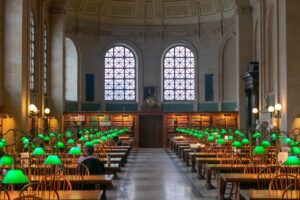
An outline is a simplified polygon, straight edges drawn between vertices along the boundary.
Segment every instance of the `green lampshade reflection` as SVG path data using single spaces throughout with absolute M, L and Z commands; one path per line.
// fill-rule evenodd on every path
M 74 139 L 68 139 L 67 144 L 75 144 L 75 143 Z
M 262 141 L 261 144 L 261 146 L 266 147 L 270 147 L 271 145 L 269 141 Z
M 241 143 L 244 144 L 250 144 L 249 140 L 247 138 L 243 138 L 245 139 L 242 139 Z
M 21 170 L 17 169 L 11 169 L 11 171 L 10 169 L 4 177 L 3 176 L 2 183 L 5 184 L 23 184 L 28 183 L 28 179 Z
M 44 164 L 49 165 L 58 165 L 62 164 L 62 163 L 58 156 L 56 155 L 50 155 L 45 159 Z
M 225 139 L 221 138 L 217 140 L 217 144 L 225 144 L 225 142 L 226 144 Z
M 232 146 L 237 148 L 241 148 L 242 146 L 241 142 L 237 141 L 234 141 L 232 144 Z
M 253 154 L 265 154 L 266 152 L 264 148 L 265 147 L 259 146 L 255 146 L 255 148 L 253 150 Z
M 71 155 L 80 155 L 82 153 L 80 148 L 78 147 L 73 147 L 69 150 L 68 154 Z
M 296 156 L 288 156 L 287 160 L 284 162 L 284 165 L 290 166 L 293 165 L 300 165 L 300 159 Z
M 0 166 L 12 166 L 14 162 L 13 158 L 7 155 L 5 155 L 1 157 L 0 162 Z
M 233 136 L 228 136 L 228 140 L 231 141 L 233 141 L 234 137 L 233 139 Z
M 64 143 L 59 141 L 58 143 L 57 141 L 57 147 L 61 149 L 64 148 L 65 148 L 65 147 Z
M 33 150 L 32 154 L 35 155 L 45 155 L 46 153 L 42 147 L 37 147 Z

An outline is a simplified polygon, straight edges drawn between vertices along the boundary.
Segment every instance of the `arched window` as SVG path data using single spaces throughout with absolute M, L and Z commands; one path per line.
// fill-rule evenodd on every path
M 77 91 L 78 81 L 78 56 L 76 47 L 73 42 L 70 38 L 65 38 L 65 99 L 68 101 L 77 101 L 78 99 Z
M 136 100 L 136 59 L 132 51 L 128 48 L 122 45 L 118 45 L 108 50 L 105 55 L 105 100 Z
M 34 15 L 32 9 L 30 12 L 30 39 L 29 37 L 30 45 L 30 52 L 29 50 L 30 56 L 30 62 L 29 67 L 30 75 L 29 80 L 30 78 L 30 90 L 33 91 L 34 91 L 35 87 L 35 53 L 35 28 Z
M 195 60 L 194 55 L 192 51 L 186 47 L 182 45 L 178 45 L 171 48 L 166 52 L 163 58 L 163 99 L 168 101 L 171 100 L 195 100 Z
M 44 25 L 43 42 L 43 87 L 44 95 L 48 94 L 47 93 L 47 30 L 46 25 Z

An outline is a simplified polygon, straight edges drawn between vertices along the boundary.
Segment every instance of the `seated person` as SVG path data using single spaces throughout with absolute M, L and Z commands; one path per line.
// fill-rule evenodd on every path
M 78 160 L 78 163 L 84 164 L 89 170 L 90 175 L 96 175 L 105 174 L 104 162 L 100 160 L 99 159 L 97 156 L 93 155 L 94 153 L 94 146 L 92 145 L 87 145 L 85 146 L 84 147 L 84 155 L 80 156 Z

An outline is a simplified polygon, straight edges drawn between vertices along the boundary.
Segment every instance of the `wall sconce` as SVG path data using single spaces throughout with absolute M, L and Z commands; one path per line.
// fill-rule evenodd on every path
M 29 107 L 29 118 L 31 119 L 31 123 L 30 132 L 32 136 L 34 136 L 36 129 L 36 119 L 38 115 L 39 111 L 37 108 L 34 104 L 30 104 Z
M 252 111 L 253 114 L 256 114 L 260 111 L 256 108 L 253 108 Z

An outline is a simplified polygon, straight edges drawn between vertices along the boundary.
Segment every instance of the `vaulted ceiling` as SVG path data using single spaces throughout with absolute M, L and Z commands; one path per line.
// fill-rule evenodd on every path
M 235 11 L 235 5 L 234 0 L 67 0 L 66 10 L 68 19 L 84 22 L 113 25 L 182 25 L 195 24 L 226 19 L 232 17 Z

